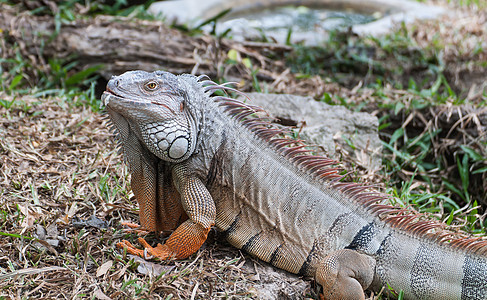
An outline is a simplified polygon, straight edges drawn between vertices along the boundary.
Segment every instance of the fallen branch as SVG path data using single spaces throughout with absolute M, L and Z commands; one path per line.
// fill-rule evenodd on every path
M 63 23 L 57 30 L 54 18 L 47 16 L 32 16 L 27 12 L 17 13 L 9 6 L 1 5 L 0 16 L 0 28 L 10 45 L 17 43 L 25 57 L 29 57 L 41 68 L 49 67 L 45 60 L 51 57 L 78 61 L 80 69 L 100 64 L 104 65 L 100 72 L 105 78 L 133 69 L 151 70 L 160 69 L 176 73 L 203 73 L 220 78 L 224 69 L 220 67 L 227 58 L 226 54 L 233 48 L 250 58 L 256 68 L 270 70 L 274 72 L 265 72 L 266 77 L 276 77 L 285 69 L 283 63 L 271 60 L 261 55 L 263 47 L 274 52 L 290 51 L 290 47 L 275 44 L 253 43 L 242 44 L 231 40 L 221 39 L 208 35 L 190 36 L 176 29 L 170 28 L 161 21 L 147 21 L 121 17 L 103 16 L 87 19 L 80 19 L 67 23 Z M 239 67 L 233 68 L 234 76 L 249 77 L 249 73 Z

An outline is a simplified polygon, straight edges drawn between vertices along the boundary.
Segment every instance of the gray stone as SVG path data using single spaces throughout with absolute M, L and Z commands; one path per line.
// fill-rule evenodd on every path
M 347 150 L 358 164 L 372 171 L 379 169 L 381 165 L 381 158 L 382 144 L 378 135 L 378 119 L 370 114 L 362 112 L 354 112 L 342 106 L 334 106 L 319 102 L 310 97 L 306 97 L 282 94 L 249 93 L 249 103 L 260 106 L 267 110 L 272 116 L 285 121 L 285 123 L 297 124 L 300 129 L 299 137 L 309 143 L 321 146 L 329 157 L 337 159 L 336 147 Z
M 230 19 L 235 15 L 245 12 L 290 5 L 328 8 L 332 10 L 352 11 L 376 16 L 378 20 L 365 24 L 352 26 L 352 31 L 361 35 L 379 35 L 389 32 L 395 25 L 403 22 L 409 23 L 417 19 L 435 19 L 446 12 L 444 8 L 407 0 L 371 0 L 367 1 L 357 0 L 243 0 L 209 0 L 205 1 L 193 0 L 178 0 L 176 1 L 165 1 L 153 3 L 149 8 L 149 12 L 155 15 L 160 14 L 164 15 L 169 21 L 184 24 L 196 25 L 217 15 L 227 9 L 232 9 L 230 14 L 224 17 Z M 315 45 L 327 39 L 327 31 L 320 31 L 296 32 L 291 35 L 291 42 L 298 42 L 303 41 L 309 45 Z M 251 28 L 251 24 L 243 24 L 239 26 L 237 22 L 231 23 L 233 37 L 239 40 L 260 34 L 257 29 Z M 287 40 L 287 32 L 275 32 L 269 35 L 281 44 Z M 221 24 L 215 29 L 222 32 L 228 29 Z

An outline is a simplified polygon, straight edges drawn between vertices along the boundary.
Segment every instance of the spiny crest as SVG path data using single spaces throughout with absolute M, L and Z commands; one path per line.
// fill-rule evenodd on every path
M 225 95 L 227 91 L 240 94 L 250 100 L 246 94 L 231 87 L 234 83 L 218 84 L 212 81 L 206 76 L 200 76 L 198 79 L 204 90 L 212 100 L 218 103 L 228 115 L 237 120 L 244 127 L 266 142 L 280 154 L 290 161 L 300 170 L 310 175 L 324 184 L 325 188 L 328 187 L 338 191 L 360 205 L 367 211 L 385 222 L 395 229 L 402 230 L 411 235 L 427 239 L 434 242 L 468 252 L 483 255 L 487 254 L 487 240 L 480 237 L 469 237 L 461 232 L 457 233 L 448 230 L 447 225 L 436 220 L 428 219 L 427 215 L 418 213 L 412 209 L 402 208 L 383 203 L 392 197 L 376 190 L 377 186 L 365 185 L 352 182 L 346 182 L 340 181 L 350 174 L 341 174 L 343 170 L 337 161 L 321 156 L 314 155 L 303 141 L 292 138 L 290 131 L 280 128 L 271 123 L 271 119 L 264 109 L 226 96 L 216 96 L 212 94 L 216 91 L 222 91 Z M 264 118 L 257 113 L 265 113 Z

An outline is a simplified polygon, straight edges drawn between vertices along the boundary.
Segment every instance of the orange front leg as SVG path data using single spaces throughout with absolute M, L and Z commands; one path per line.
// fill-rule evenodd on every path
M 143 238 L 139 238 L 139 241 L 146 250 L 141 250 L 135 247 L 129 242 L 125 240 L 116 245 L 120 248 L 127 248 L 127 252 L 136 255 L 143 257 L 147 257 L 144 253 L 156 258 L 163 260 L 174 258 L 179 259 L 187 258 L 201 247 L 207 238 L 208 233 L 212 225 L 214 225 L 216 216 L 216 209 L 213 199 L 204 185 L 198 178 L 187 175 L 186 168 L 183 164 L 173 168 L 173 176 L 175 185 L 181 196 L 181 202 L 184 210 L 189 218 L 178 227 L 170 236 L 165 244 L 159 244 L 155 247 L 151 247 Z
M 122 248 L 127 248 L 127 252 L 134 255 L 137 255 L 146 259 L 156 258 L 161 260 L 174 259 L 185 259 L 195 252 L 202 246 L 206 239 L 209 231 L 211 227 L 207 228 L 202 228 L 200 225 L 196 224 L 191 220 L 187 220 L 176 229 L 171 235 L 164 245 L 159 243 L 156 247 L 150 246 L 145 239 L 139 237 L 138 241 L 144 248 L 144 250 L 138 249 L 129 242 L 125 240 L 117 244 L 117 247 Z

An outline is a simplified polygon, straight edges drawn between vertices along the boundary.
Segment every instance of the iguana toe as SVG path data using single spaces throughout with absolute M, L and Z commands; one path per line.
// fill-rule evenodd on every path
M 145 259 L 153 259 L 166 260 L 174 258 L 176 256 L 173 250 L 172 252 L 167 245 L 159 244 L 155 247 L 150 246 L 148 242 L 139 236 L 138 241 L 144 248 L 143 250 L 137 248 L 129 242 L 127 240 L 123 240 L 119 243 L 117 245 L 118 248 L 126 248 L 128 253 L 139 256 Z
M 130 228 L 124 228 L 122 231 L 125 233 L 136 233 L 139 235 L 144 235 L 149 233 L 150 231 L 141 226 L 141 225 L 129 222 L 121 222 L 121 225 L 129 227 Z
M 139 249 L 132 245 L 129 241 L 125 240 L 122 240 L 122 241 L 116 244 L 117 248 L 124 249 L 126 249 L 127 253 L 143 257 L 143 253 L 144 251 Z

